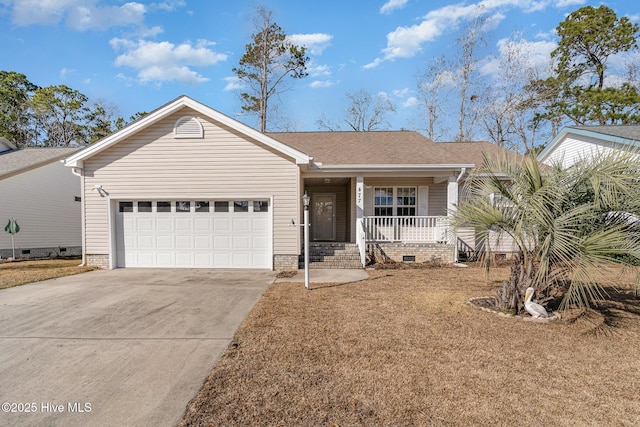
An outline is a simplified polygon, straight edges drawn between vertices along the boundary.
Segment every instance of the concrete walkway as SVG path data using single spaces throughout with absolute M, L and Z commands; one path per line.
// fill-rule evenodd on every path
M 354 282 L 367 279 L 369 276 L 365 270 L 361 269 L 309 269 L 309 283 L 343 283 Z M 278 278 L 275 282 L 304 282 L 304 270 L 298 270 L 297 274 L 293 277 L 289 278 Z
M 0 426 L 175 426 L 180 420 L 187 403 L 197 393 L 206 377 L 233 337 L 234 332 L 275 276 L 272 271 L 119 269 L 96 271 L 13 288 L 0 291 Z

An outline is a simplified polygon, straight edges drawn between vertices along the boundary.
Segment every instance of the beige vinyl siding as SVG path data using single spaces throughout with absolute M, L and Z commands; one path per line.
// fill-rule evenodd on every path
M 425 186 L 429 187 L 428 216 L 447 216 L 447 182 L 435 184 L 432 178 L 414 178 L 400 177 L 398 178 L 364 178 L 364 185 L 370 187 L 414 187 Z M 369 192 L 365 191 L 365 197 L 373 195 L 373 191 Z M 365 206 L 373 204 L 370 200 L 365 200 Z
M 244 135 L 202 116 L 196 112 L 185 108 L 143 130 L 85 161 L 86 233 L 87 254 L 107 254 L 109 250 L 107 200 L 92 189 L 99 183 L 111 199 L 178 199 L 273 198 L 273 236 L 274 254 L 298 254 L 299 244 L 296 228 L 289 227 L 291 219 L 298 217 L 298 168 L 294 161 L 255 141 L 247 140 Z M 204 138 L 174 138 L 173 129 L 175 121 L 187 115 L 197 116 L 204 128 Z
M 11 249 L 11 235 L 4 232 L 4 227 L 10 218 L 15 218 L 21 229 L 15 236 L 16 249 L 81 246 L 81 204 L 73 199 L 81 193 L 80 178 L 74 174 L 57 160 L 46 165 L 0 180 L 0 223 L 2 227 L 0 234 L 0 249 Z

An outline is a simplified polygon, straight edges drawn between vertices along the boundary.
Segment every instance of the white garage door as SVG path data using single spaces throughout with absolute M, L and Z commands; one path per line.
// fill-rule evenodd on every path
M 159 201 L 136 200 L 118 202 L 116 217 L 116 225 L 117 267 L 203 268 L 272 268 L 271 243 L 271 208 L 267 200 L 187 200 Z

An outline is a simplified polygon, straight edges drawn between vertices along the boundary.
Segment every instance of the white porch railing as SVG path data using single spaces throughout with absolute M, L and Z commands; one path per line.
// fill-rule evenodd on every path
M 411 217 L 399 216 L 378 216 L 374 217 L 363 217 L 366 242 L 446 242 L 448 231 L 448 218 L 445 216 L 415 216 Z

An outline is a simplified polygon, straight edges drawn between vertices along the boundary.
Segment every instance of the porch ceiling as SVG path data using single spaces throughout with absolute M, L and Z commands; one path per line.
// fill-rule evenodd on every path
M 323 186 L 327 185 L 336 186 L 347 186 L 350 182 L 350 178 L 333 178 L 328 177 L 324 178 L 304 178 L 304 184 L 311 187 L 316 186 Z

